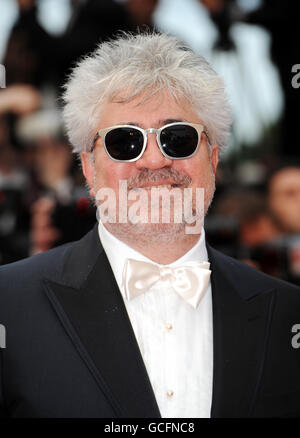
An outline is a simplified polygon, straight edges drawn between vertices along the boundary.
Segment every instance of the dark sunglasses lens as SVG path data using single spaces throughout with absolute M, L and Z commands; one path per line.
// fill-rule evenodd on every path
M 105 137 L 105 143 L 107 151 L 112 158 L 118 160 L 130 160 L 135 158 L 141 153 L 143 146 L 143 134 L 135 128 L 122 127 L 111 130 L 107 133 Z
M 189 156 L 193 154 L 197 148 L 198 142 L 198 132 L 194 127 L 186 125 L 174 125 L 163 129 L 160 135 L 160 141 L 163 149 L 165 153 L 171 157 L 176 158 L 184 158 Z

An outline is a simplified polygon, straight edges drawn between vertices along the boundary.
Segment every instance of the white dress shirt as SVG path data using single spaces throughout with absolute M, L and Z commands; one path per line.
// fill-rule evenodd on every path
M 100 239 L 107 256 L 124 301 L 149 377 L 162 418 L 209 418 L 212 398 L 213 359 L 213 338 L 211 286 L 210 281 L 205 294 L 196 309 L 183 300 L 172 288 L 168 282 L 160 280 L 146 292 L 129 301 L 125 297 L 122 281 L 123 268 L 126 259 L 131 258 L 142 261 L 153 262 L 115 237 L 99 222 L 98 230 Z M 182 257 L 169 265 L 176 266 L 188 261 L 208 261 L 205 239 L 204 229 L 202 229 L 201 237 L 193 248 Z

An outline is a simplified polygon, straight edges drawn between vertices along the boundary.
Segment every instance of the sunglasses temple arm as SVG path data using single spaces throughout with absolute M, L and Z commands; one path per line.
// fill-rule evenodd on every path
M 204 128 L 203 131 L 208 141 L 209 145 L 211 145 L 210 137 L 209 136 L 208 132 L 206 128 Z
M 97 133 L 94 138 L 92 142 L 92 146 L 90 152 L 93 152 L 95 145 L 96 142 L 100 136 L 100 135 L 97 131 Z

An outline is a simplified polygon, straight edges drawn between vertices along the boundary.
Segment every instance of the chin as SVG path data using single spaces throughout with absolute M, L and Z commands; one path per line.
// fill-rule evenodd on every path
M 150 243 L 155 243 L 159 242 L 164 243 L 169 242 L 173 242 L 181 236 L 185 235 L 185 229 L 186 225 L 183 223 L 159 223 L 155 224 L 147 223 L 130 223 L 122 224 L 118 223 L 110 224 L 106 223 L 107 228 L 110 232 L 121 240 L 128 241 L 133 241 L 131 240 L 142 242 L 145 244 Z

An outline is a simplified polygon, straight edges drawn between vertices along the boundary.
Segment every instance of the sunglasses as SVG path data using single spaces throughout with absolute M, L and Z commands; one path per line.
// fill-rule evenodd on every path
M 99 130 L 93 140 L 92 151 L 98 138 L 102 138 L 106 152 L 112 160 L 120 162 L 130 162 L 138 160 L 142 156 L 145 151 L 147 143 L 147 133 L 156 133 L 156 137 L 158 145 L 162 153 L 165 157 L 173 160 L 189 158 L 196 154 L 201 138 L 202 132 L 204 132 L 209 142 L 208 133 L 203 125 L 184 122 L 174 122 L 166 125 L 158 129 L 153 128 L 145 129 L 131 125 L 119 125 Z

